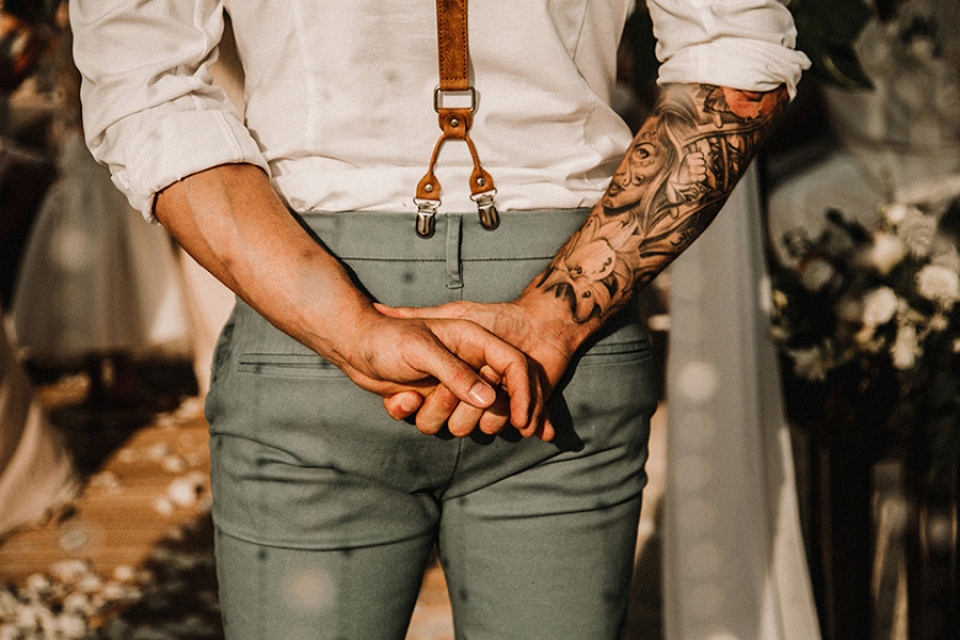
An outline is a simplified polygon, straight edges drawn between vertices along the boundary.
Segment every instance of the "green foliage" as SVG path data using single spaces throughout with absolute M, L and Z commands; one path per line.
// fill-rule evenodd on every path
M 798 33 L 797 47 L 811 59 L 812 64 L 811 73 L 823 82 L 850 89 L 872 89 L 872 83 L 861 67 L 854 50 L 853 45 L 865 25 L 874 14 L 872 9 L 861 0 L 792 0 L 788 7 L 793 15 Z

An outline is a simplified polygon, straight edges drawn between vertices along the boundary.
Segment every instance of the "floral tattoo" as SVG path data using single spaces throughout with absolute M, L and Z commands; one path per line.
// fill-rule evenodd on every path
M 597 318 L 605 319 L 652 279 L 700 235 L 717 214 L 789 100 L 784 89 L 765 93 L 741 91 L 708 85 L 677 85 L 666 87 L 654 111 L 641 128 L 612 179 L 607 190 L 582 227 L 559 252 L 536 286 L 568 301 L 575 321 L 581 323 Z

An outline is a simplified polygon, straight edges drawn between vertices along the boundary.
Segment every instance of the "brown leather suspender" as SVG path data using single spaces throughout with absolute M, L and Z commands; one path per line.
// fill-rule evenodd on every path
M 474 165 L 470 178 L 471 199 L 477 203 L 481 224 L 488 229 L 495 229 L 499 223 L 499 216 L 494 201 L 496 191 L 493 179 L 487 171 L 482 168 L 475 146 L 468 133 L 477 104 L 476 90 L 469 84 L 466 0 L 437 0 L 438 55 L 440 84 L 434 91 L 434 109 L 438 112 L 440 128 L 442 132 L 434 148 L 427 172 L 418 184 L 414 201 L 418 206 L 417 225 L 417 235 L 427 238 L 433 235 L 435 224 L 435 214 L 441 202 L 440 197 L 441 187 L 434 171 L 439 152 L 445 141 L 454 139 L 463 140 L 468 146 Z M 448 107 L 443 105 L 445 98 L 458 98 L 469 97 L 469 106 Z

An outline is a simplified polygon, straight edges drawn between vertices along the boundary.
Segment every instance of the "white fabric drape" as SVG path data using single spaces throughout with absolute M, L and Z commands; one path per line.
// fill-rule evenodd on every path
M 667 476 L 664 503 L 664 623 L 667 640 L 815 640 L 820 637 L 801 533 L 789 431 L 782 410 L 779 376 L 765 308 L 766 286 L 757 177 L 754 168 L 744 178 L 715 222 L 671 268 L 671 331 L 667 371 L 668 419 Z

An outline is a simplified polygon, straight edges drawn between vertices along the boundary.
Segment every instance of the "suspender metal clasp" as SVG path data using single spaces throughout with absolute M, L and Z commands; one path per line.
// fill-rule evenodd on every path
M 429 238 L 433 236 L 436 223 L 435 218 L 437 210 L 440 204 L 440 200 L 415 198 L 414 201 L 418 208 L 416 224 L 416 231 L 418 236 L 422 238 Z
M 444 90 L 439 85 L 434 89 L 433 103 L 434 109 L 438 114 L 442 108 L 466 108 L 475 113 L 478 101 L 476 89 L 472 86 L 467 86 L 466 89 L 448 90 Z M 445 104 L 449 100 L 451 104 Z
M 499 214 L 495 204 L 494 198 L 496 194 L 496 190 L 493 190 L 470 196 L 472 200 L 477 203 L 480 220 L 483 227 L 489 230 L 497 229 L 500 221 Z

